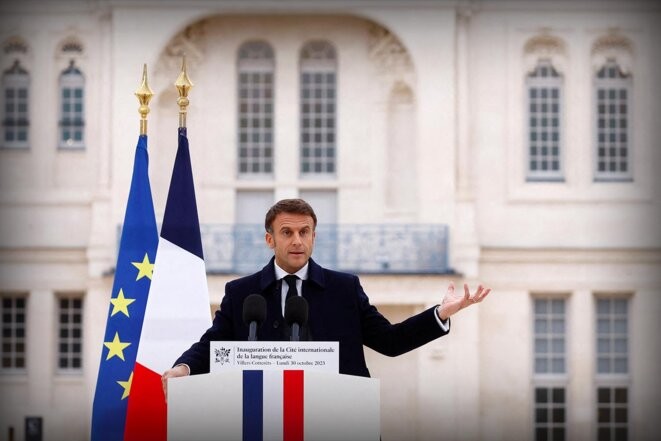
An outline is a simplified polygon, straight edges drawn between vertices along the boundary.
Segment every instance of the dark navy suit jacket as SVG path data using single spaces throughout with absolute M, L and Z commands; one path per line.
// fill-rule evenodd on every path
M 309 259 L 308 279 L 303 281 L 302 294 L 309 304 L 309 315 L 308 326 L 302 330 L 303 339 L 318 341 L 339 341 L 340 373 L 369 377 L 362 345 L 388 356 L 397 356 L 423 345 L 447 333 L 441 329 L 435 317 L 435 308 L 431 308 L 398 324 L 392 324 L 372 306 L 361 285 L 357 276 L 325 269 Z M 280 282 L 275 279 L 274 258 L 259 272 L 227 283 L 225 295 L 215 316 L 212 327 L 207 330 L 198 342 L 192 345 L 174 364 L 186 363 L 193 374 L 209 373 L 210 341 L 248 340 L 249 328 L 242 321 L 243 301 L 249 294 L 260 293 L 267 301 L 267 318 L 257 332 L 258 341 L 280 341 L 289 340 L 290 331 L 282 318 Z

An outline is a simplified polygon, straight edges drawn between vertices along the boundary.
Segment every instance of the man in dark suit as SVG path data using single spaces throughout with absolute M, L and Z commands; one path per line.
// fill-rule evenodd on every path
M 314 244 L 317 219 L 313 209 L 302 199 L 279 200 L 268 212 L 265 219 L 266 243 L 274 252 L 274 257 L 260 272 L 229 282 L 219 309 L 216 313 L 212 327 L 176 361 L 174 367 L 163 373 L 164 388 L 168 378 L 209 372 L 209 342 L 217 340 L 247 340 L 249 328 L 242 321 L 243 301 L 249 294 L 260 293 L 267 301 L 267 318 L 256 334 L 260 341 L 276 341 L 289 340 L 290 331 L 283 321 L 286 294 L 302 295 L 309 304 L 309 324 L 302 332 L 304 339 L 320 341 L 339 341 L 340 374 L 369 376 L 364 356 L 363 344 L 387 356 L 396 356 L 421 346 L 449 332 L 449 317 L 465 307 L 483 300 L 491 291 L 480 286 L 473 295 L 464 284 L 464 294 L 455 293 L 452 283 L 441 303 L 398 324 L 392 324 L 371 305 L 356 276 L 323 268 L 311 259 Z

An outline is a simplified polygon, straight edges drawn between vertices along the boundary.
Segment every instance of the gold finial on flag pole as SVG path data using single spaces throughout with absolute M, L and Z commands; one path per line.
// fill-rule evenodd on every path
M 147 115 L 150 111 L 149 107 L 149 103 L 153 95 L 153 91 L 149 88 L 147 80 L 147 65 L 144 63 L 143 68 L 142 82 L 139 88 L 136 90 L 135 94 L 140 104 L 139 111 L 141 116 L 140 125 L 140 135 L 147 135 Z
M 189 90 L 193 87 L 193 84 L 188 76 L 186 69 L 186 59 L 184 54 L 182 61 L 182 69 L 175 83 L 174 84 L 178 90 L 179 96 L 177 103 L 179 106 L 179 128 L 186 128 L 186 118 L 187 108 L 189 104 L 188 95 Z

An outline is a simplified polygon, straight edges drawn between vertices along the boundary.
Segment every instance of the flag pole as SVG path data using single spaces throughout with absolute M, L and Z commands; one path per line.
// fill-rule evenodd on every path
M 186 122 L 187 108 L 189 104 L 188 93 L 193 86 L 192 82 L 188 76 L 186 66 L 186 58 L 184 54 L 182 61 L 182 66 L 181 71 L 175 83 L 174 84 L 178 90 L 179 96 L 177 103 L 179 106 L 179 128 L 186 128 Z
M 147 80 L 147 67 L 146 62 L 143 67 L 142 83 L 136 91 L 135 94 L 140 104 L 139 110 L 138 110 L 141 116 L 140 123 L 140 135 L 147 135 L 147 115 L 150 111 L 149 107 L 149 103 L 153 95 L 153 91 L 149 88 Z

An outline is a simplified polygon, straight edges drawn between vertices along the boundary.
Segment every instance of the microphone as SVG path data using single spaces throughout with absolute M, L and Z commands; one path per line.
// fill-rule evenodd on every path
M 263 296 L 256 294 L 251 294 L 245 298 L 243 304 L 243 314 L 242 314 L 244 323 L 249 326 L 249 334 L 248 341 L 257 341 L 256 337 L 257 327 L 263 323 L 266 317 L 266 302 Z
M 309 310 L 308 303 L 304 297 L 300 296 L 293 296 L 286 300 L 284 318 L 286 323 L 291 326 L 292 330 L 291 341 L 300 341 L 300 328 L 306 325 L 308 320 L 308 314 Z

